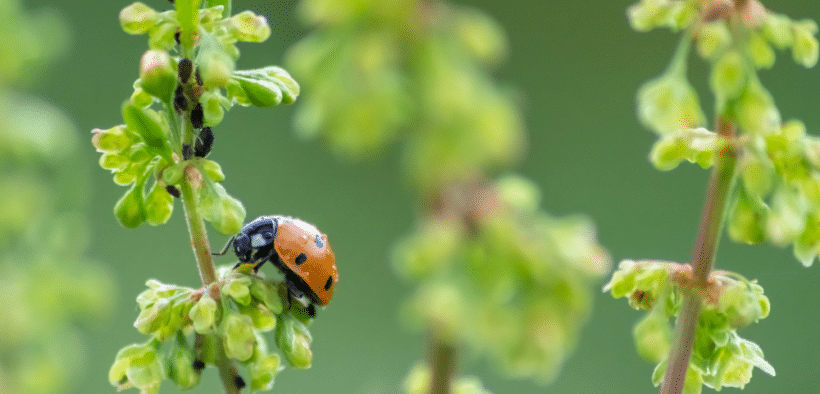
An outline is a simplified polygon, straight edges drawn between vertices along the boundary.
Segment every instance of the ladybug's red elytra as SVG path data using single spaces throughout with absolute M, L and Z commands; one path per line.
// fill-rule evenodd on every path
M 327 305 L 331 300 L 338 278 L 334 254 L 327 240 L 327 236 L 319 232 L 315 226 L 296 218 L 277 215 L 273 216 L 261 216 L 243 226 L 242 230 L 230 239 L 223 250 L 213 255 L 224 255 L 232 243 L 239 262 L 237 266 L 244 264 L 254 264 L 254 273 L 268 260 L 285 274 L 285 280 L 290 291 L 296 297 L 306 296 L 314 304 L 322 306 Z

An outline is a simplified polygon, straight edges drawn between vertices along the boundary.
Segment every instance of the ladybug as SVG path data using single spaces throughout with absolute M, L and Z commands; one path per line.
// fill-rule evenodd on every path
M 261 216 L 243 226 L 240 232 L 232 237 L 221 251 L 213 254 L 223 256 L 232 245 L 239 262 L 234 268 L 244 264 L 254 264 L 254 273 L 268 260 L 285 274 L 285 281 L 291 293 L 296 297 L 307 296 L 311 303 L 323 306 L 330 302 L 338 279 L 335 257 L 325 235 L 314 226 L 297 218 L 276 215 L 274 216 Z

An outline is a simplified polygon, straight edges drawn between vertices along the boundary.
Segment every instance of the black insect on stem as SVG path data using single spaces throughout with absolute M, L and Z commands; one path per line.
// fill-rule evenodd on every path
M 180 61 L 178 65 L 178 73 L 181 83 L 187 83 L 193 71 L 193 62 L 189 59 L 185 58 Z
M 204 82 L 201 76 L 200 69 L 197 67 L 195 71 L 195 77 L 197 85 L 202 86 L 204 85 Z
M 214 136 L 212 131 L 210 127 L 204 127 L 199 134 L 195 142 L 194 151 L 194 155 L 197 157 L 206 157 L 210 152 L 212 148 L 214 140 Z
M 183 160 L 190 160 L 192 156 L 192 149 L 190 144 L 184 144 L 182 148 Z
M 197 103 L 195 107 L 192 110 L 190 114 L 190 119 L 192 123 L 193 128 L 198 129 L 203 128 L 204 124 L 204 115 L 202 107 L 200 103 Z
M 174 38 L 177 45 L 181 45 L 180 38 L 180 34 L 181 34 L 179 30 L 177 30 L 174 35 Z
M 172 185 L 166 185 L 165 189 L 169 194 L 178 199 L 181 195 L 179 189 Z
M 247 386 L 244 380 L 241 376 L 237 375 L 236 375 L 234 379 L 234 381 L 236 388 L 240 389 L 240 390 Z
M 188 106 L 188 100 L 184 93 L 182 84 L 179 84 L 175 90 L 173 98 L 173 103 L 174 109 L 178 115 L 182 115 L 183 112 L 187 110 Z

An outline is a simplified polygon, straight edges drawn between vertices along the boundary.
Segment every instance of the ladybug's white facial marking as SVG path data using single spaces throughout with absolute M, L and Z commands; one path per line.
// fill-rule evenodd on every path
M 255 234 L 251 236 L 251 246 L 255 248 L 258 248 L 264 246 L 267 242 L 265 238 L 262 234 Z

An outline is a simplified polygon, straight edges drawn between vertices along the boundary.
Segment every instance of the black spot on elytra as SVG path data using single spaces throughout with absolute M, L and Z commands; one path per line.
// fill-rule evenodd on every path
M 329 290 L 329 289 L 333 284 L 333 277 L 331 276 L 329 276 L 327 280 L 327 281 L 324 286 L 324 290 Z
M 296 265 L 300 265 L 304 263 L 307 259 L 306 255 L 304 253 L 300 253 L 295 259 L 295 261 L 294 261 Z
M 322 235 L 316 234 L 315 237 L 315 243 L 318 248 L 322 248 L 324 246 L 324 242 L 321 236 Z

